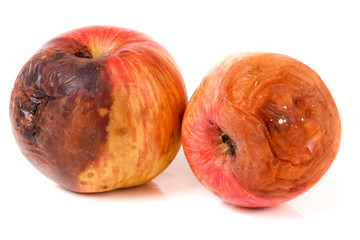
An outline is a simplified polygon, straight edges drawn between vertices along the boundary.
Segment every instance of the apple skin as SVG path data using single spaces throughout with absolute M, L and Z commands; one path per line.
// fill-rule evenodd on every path
M 228 203 L 243 207 L 269 207 L 285 202 L 298 196 L 312 187 L 327 171 L 335 158 L 340 144 L 341 128 L 339 113 L 330 92 L 319 76 L 306 65 L 288 56 L 272 53 L 242 53 L 230 56 L 215 66 L 205 77 L 190 99 L 184 115 L 182 127 L 182 142 L 185 155 L 192 170 L 200 182 L 208 189 Z
M 49 41 L 24 65 L 15 82 L 10 101 L 10 115 L 14 136 L 24 156 L 42 173 L 63 187 L 75 192 L 100 192 L 140 185 L 154 178 L 168 166 L 176 155 L 181 145 L 181 121 L 187 102 L 187 95 L 183 79 L 175 62 L 166 49 L 146 35 L 129 29 L 107 26 L 88 26 L 65 33 Z

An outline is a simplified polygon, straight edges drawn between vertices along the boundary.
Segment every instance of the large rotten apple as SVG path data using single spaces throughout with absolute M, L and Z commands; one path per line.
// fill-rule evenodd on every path
M 10 116 L 15 138 L 22 152 L 29 161 L 45 175 L 67 189 L 77 192 L 100 192 L 143 184 L 156 176 L 166 168 L 178 152 L 181 142 L 181 123 L 187 100 L 186 91 L 182 77 L 174 61 L 166 49 L 144 34 L 123 28 L 103 26 L 93 26 L 70 31 L 49 41 L 24 65 L 17 78 L 12 92 L 10 104 Z
M 311 188 L 325 173 L 333 162 L 339 148 L 341 129 L 339 114 L 331 94 L 319 76 L 307 66 L 288 56 L 270 53 L 250 53 L 230 56 L 214 67 L 203 80 L 192 96 L 186 109 L 183 121 L 182 138 L 183 148 L 191 169 L 202 184 L 228 203 L 245 207 L 263 207 L 276 205 L 292 199 Z

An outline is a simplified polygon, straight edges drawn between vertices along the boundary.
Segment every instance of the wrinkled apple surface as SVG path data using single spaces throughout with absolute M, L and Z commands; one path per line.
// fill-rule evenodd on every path
M 15 138 L 22 152 L 29 161 L 45 175 L 67 189 L 78 192 L 100 192 L 125 187 L 140 185 L 154 178 L 168 166 L 178 151 L 181 143 L 181 123 L 187 100 L 186 91 L 182 77 L 173 59 L 165 49 L 146 35 L 127 29 L 103 26 L 93 26 L 70 31 L 49 41 L 24 65 L 17 78 L 12 92 L 10 104 L 10 116 Z
M 183 120 L 182 139 L 184 152 L 191 168 L 201 183 L 228 203 L 245 207 L 259 207 L 272 206 L 290 200 L 311 188 L 326 172 L 336 156 L 340 142 L 341 128 L 338 110 L 329 91 L 319 76 L 307 66 L 288 56 L 270 53 L 248 53 L 230 56 L 214 67 L 202 81 L 189 101 Z

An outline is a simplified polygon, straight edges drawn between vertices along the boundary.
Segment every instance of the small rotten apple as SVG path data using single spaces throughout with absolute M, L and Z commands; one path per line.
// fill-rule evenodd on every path
M 10 101 L 10 116 L 15 138 L 22 152 L 29 161 L 45 175 L 67 189 L 77 192 L 100 192 L 143 184 L 158 175 L 168 166 L 179 150 L 181 142 L 181 123 L 187 100 L 186 89 L 181 75 L 174 61 L 166 49 L 144 34 L 127 29 L 104 26 L 93 26 L 82 28 L 65 33 L 49 41 L 24 65 L 15 82 Z
M 202 184 L 225 201 L 238 206 L 249 207 L 263 207 L 276 205 L 292 199 L 311 188 L 325 173 L 333 162 L 339 148 L 341 131 L 339 113 L 330 92 L 317 74 L 311 69 L 297 60 L 284 55 L 269 53 L 249 53 L 230 56 L 214 67 L 202 81 L 191 98 L 185 112 L 182 127 L 182 140 L 184 152 L 192 170 Z

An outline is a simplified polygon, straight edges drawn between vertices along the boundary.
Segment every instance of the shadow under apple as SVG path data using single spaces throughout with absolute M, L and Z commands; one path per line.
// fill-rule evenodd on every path
M 265 218 L 282 220 L 283 219 L 300 219 L 304 218 L 304 216 L 290 205 L 286 203 L 270 207 L 256 208 L 248 208 L 240 207 L 229 204 L 223 201 L 223 205 L 228 208 L 229 208 L 233 211 L 259 218 Z
M 73 194 L 84 198 L 101 200 L 110 201 L 141 201 L 145 199 L 149 200 L 154 199 L 165 199 L 165 194 L 158 186 L 155 182 L 151 181 L 142 185 L 128 188 L 121 188 L 106 192 L 94 193 L 77 193 L 69 191 L 59 186 L 60 189 L 62 189 L 70 194 Z

